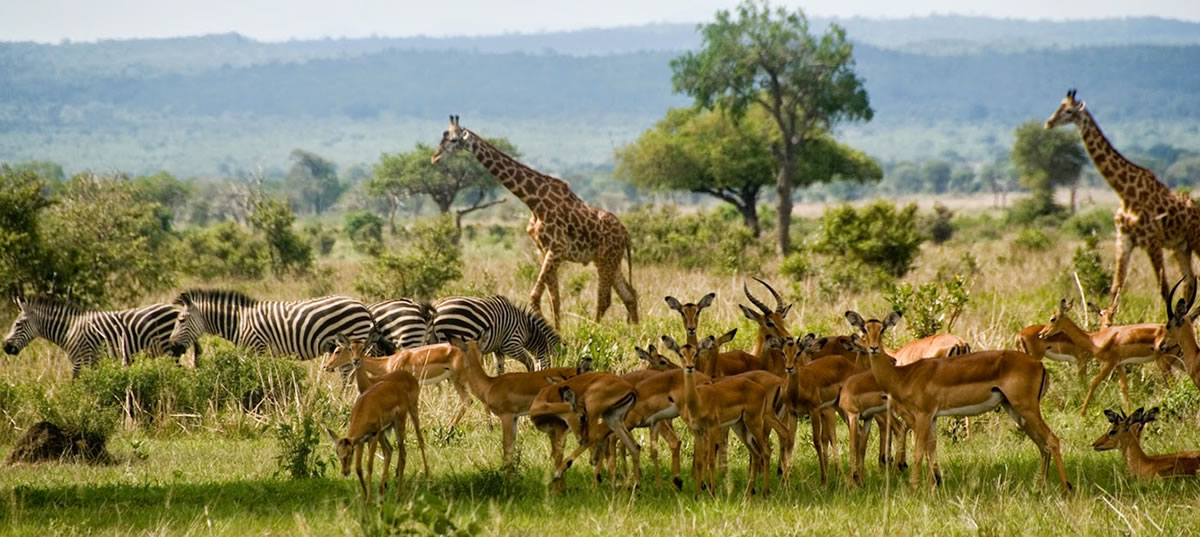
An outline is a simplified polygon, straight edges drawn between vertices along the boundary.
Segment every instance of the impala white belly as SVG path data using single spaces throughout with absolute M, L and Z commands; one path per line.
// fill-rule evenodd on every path
M 678 406 L 674 403 L 671 404 L 659 411 L 649 416 L 646 421 L 650 426 L 660 421 L 674 419 L 679 417 Z
M 1155 355 L 1152 354 L 1148 356 L 1136 357 L 1132 357 L 1121 360 L 1117 365 L 1124 365 L 1143 364 L 1151 362 L 1155 360 Z
M 875 416 L 885 411 L 887 407 L 886 404 L 866 408 L 859 413 L 860 419 L 866 420 L 871 419 Z
M 451 371 L 448 369 L 443 369 L 440 373 L 436 371 L 431 371 L 427 370 L 417 374 L 421 384 L 424 385 L 431 385 L 436 384 L 446 379 L 451 375 Z M 426 375 L 423 377 L 420 375 Z
M 1077 365 L 1079 360 L 1076 356 L 1068 354 L 1059 354 L 1048 349 L 1044 351 L 1044 356 L 1049 359 L 1060 362 L 1071 363 L 1069 364 Z
M 940 409 L 936 412 L 935 417 L 946 416 L 972 416 L 981 414 L 997 408 L 1004 400 L 1003 394 L 997 390 L 992 390 L 991 395 L 988 399 L 975 404 L 954 408 L 948 408 Z

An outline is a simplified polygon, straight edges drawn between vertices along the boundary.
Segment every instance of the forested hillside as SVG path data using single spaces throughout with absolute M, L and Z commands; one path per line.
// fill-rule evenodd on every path
M 613 148 L 631 140 L 671 107 L 689 104 L 686 98 L 672 93 L 668 61 L 699 40 L 689 25 L 654 25 L 641 27 L 550 34 L 438 39 L 425 38 L 328 40 L 261 43 L 235 35 L 51 45 L 0 43 L 0 162 L 50 158 L 73 170 L 106 167 L 147 173 L 162 168 L 180 175 L 209 175 L 256 167 L 281 168 L 291 148 L 306 147 L 344 164 L 371 162 L 381 153 L 435 140 L 445 114 L 458 113 L 470 124 L 510 138 L 535 162 L 558 166 L 609 161 Z M 1200 105 L 1194 98 L 1200 87 L 1200 34 L 1196 24 L 1155 19 L 1138 19 L 1060 23 L 937 17 L 891 21 L 843 20 L 856 44 L 855 56 L 876 113 L 872 123 L 848 129 L 847 140 L 886 161 L 934 157 L 950 148 L 966 158 L 986 159 L 1007 147 L 1013 128 L 1023 120 L 1047 116 L 1068 86 L 1078 88 L 1093 110 L 1120 142 L 1148 147 L 1159 142 L 1200 146 Z M 1064 46 L 1034 50 L 1029 47 L 1044 43 Z

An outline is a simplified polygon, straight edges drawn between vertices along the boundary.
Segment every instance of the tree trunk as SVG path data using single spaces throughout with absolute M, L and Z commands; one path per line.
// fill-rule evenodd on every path
M 389 211 L 388 210 L 389 229 L 389 233 L 394 236 L 396 234 L 395 217 L 398 207 L 398 202 L 393 196 L 388 196 L 387 199 Z
M 1078 185 L 1078 179 L 1074 182 L 1070 184 L 1070 211 L 1073 215 L 1076 210 L 1076 197 Z
M 433 199 L 438 206 L 440 214 L 445 215 L 450 212 L 453 199 L 445 200 L 439 198 Z
M 761 226 L 757 214 L 754 200 L 746 200 L 745 203 L 736 205 L 743 218 L 744 225 L 748 227 L 752 232 L 752 236 L 757 239 L 761 233 Z
M 794 149 L 791 144 L 784 142 L 783 157 L 780 163 L 780 169 L 777 176 L 777 216 L 778 220 L 777 231 L 777 253 L 781 256 L 786 256 L 790 251 L 790 224 L 793 205 L 792 192 L 793 153 Z

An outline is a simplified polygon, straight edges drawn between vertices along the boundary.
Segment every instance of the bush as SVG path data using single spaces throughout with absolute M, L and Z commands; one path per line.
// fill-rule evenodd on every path
M 473 515 L 465 524 L 461 525 L 455 523 L 452 517 L 453 511 L 448 503 L 437 495 L 427 492 L 421 492 L 406 502 L 385 502 L 381 508 L 363 503 L 359 519 L 359 533 L 365 537 L 387 537 L 407 535 L 433 535 L 449 537 L 468 537 L 481 534 L 484 528 L 482 522 Z
M 969 293 L 966 289 L 966 281 L 959 276 L 952 279 L 925 283 L 915 288 L 908 282 L 890 286 L 885 292 L 885 297 L 896 311 L 900 312 L 906 320 L 908 330 L 914 339 L 931 336 L 943 329 L 950 329 L 969 301 Z
M 323 477 L 331 465 L 329 459 L 318 456 L 318 450 L 324 436 L 324 432 L 316 419 L 309 414 L 296 417 L 289 422 L 279 423 L 275 429 L 275 435 L 279 450 L 275 457 L 278 473 L 296 479 Z
M 1086 212 L 1079 212 L 1072 216 L 1063 223 L 1063 229 L 1082 239 L 1093 236 L 1104 237 L 1112 234 L 1115 230 L 1112 211 L 1108 209 L 1095 208 Z
M 629 232 L 633 247 L 634 264 L 654 263 L 681 266 L 688 269 L 707 268 L 723 271 L 730 271 L 757 268 L 761 262 L 762 252 L 755 247 L 756 243 L 751 231 L 741 224 L 739 219 L 729 219 L 721 216 L 721 209 L 707 213 L 684 214 L 674 205 L 652 206 L 645 205 L 636 207 L 622 215 L 622 221 Z
M 1048 203 L 1035 197 L 1017 200 L 1006 214 L 1006 224 L 1011 225 L 1037 227 L 1059 227 L 1067 216 L 1067 210 L 1063 207 L 1052 202 Z
M 308 244 L 314 250 L 321 256 L 326 256 L 331 253 L 337 239 L 331 231 L 320 223 L 314 222 L 304 226 L 303 233 Z
M 347 213 L 344 231 L 356 250 L 367 255 L 377 255 L 382 248 L 384 220 L 370 211 L 360 210 Z
M 449 282 L 461 278 L 461 245 L 455 242 L 456 230 L 453 223 L 446 218 L 430 223 L 416 224 L 403 240 L 409 246 L 398 253 L 384 252 L 374 258 L 363 268 L 355 282 L 355 288 L 371 301 L 397 297 L 432 298 Z
M 1069 270 L 1064 276 L 1068 283 L 1068 287 L 1075 288 L 1074 277 L 1078 276 L 1079 282 L 1087 296 L 1104 296 L 1109 293 L 1113 275 L 1104 265 L 1098 250 L 1099 240 L 1096 235 L 1086 237 L 1084 244 L 1075 250 Z
M 925 238 L 919 229 L 916 204 L 910 204 L 899 211 L 894 204 L 884 201 L 878 201 L 858 210 L 849 205 L 842 205 L 825 211 L 813 250 L 837 258 L 850 259 L 881 270 L 893 277 L 901 277 L 908 272 Z
M 266 198 L 257 201 L 247 219 L 252 228 L 262 233 L 268 246 L 271 267 L 277 275 L 292 271 L 301 272 L 309 269 L 312 262 L 312 249 L 308 243 L 295 234 L 292 228 L 295 218 L 290 206 L 286 201 L 270 198 Z
M 952 222 L 954 214 L 951 210 L 941 203 L 934 204 L 934 213 L 925 219 L 926 230 L 932 241 L 938 244 L 944 243 L 950 239 L 954 232 L 954 226 Z
M 809 254 L 805 251 L 798 249 L 792 252 L 783 260 L 779 269 L 780 273 L 785 276 L 790 278 L 794 281 L 800 281 L 810 275 L 813 271 L 809 257 Z
M 1012 243 L 1014 247 L 1025 250 L 1034 251 L 1043 251 L 1048 249 L 1053 243 L 1052 239 L 1042 230 L 1035 228 L 1027 228 L 1020 231 L 1014 239 Z
M 189 230 L 183 234 L 180 246 L 180 266 L 183 273 L 203 279 L 235 278 L 240 279 L 261 279 L 270 265 L 266 242 L 238 224 L 231 222 L 223 222 L 208 228 Z
M 119 406 L 86 388 L 82 383 L 73 382 L 55 386 L 50 393 L 34 390 L 34 405 L 38 419 L 56 424 L 67 436 L 81 436 L 107 439 L 115 431 L 121 416 Z

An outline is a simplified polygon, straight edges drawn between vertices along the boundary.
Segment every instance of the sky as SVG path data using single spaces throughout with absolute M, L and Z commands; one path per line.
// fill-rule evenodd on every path
M 478 35 L 508 33 L 531 33 L 666 22 L 696 23 L 709 20 L 718 9 L 730 9 L 738 3 L 733 0 L 473 0 L 343 0 L 339 1 L 295 0 L 0 0 L 0 41 L 35 41 L 48 43 L 123 38 L 164 37 L 235 32 L 263 41 L 333 37 Z M 1043 0 L 774 0 L 771 5 L 801 6 L 809 16 L 894 18 L 935 14 L 953 14 L 1028 19 L 1068 19 L 1155 16 L 1200 22 L 1200 0 L 1091 0 L 1086 3 Z

